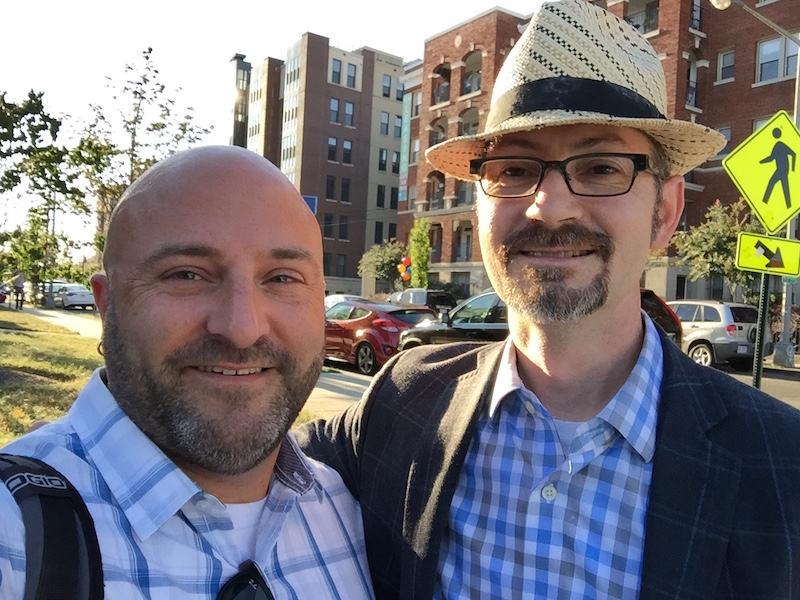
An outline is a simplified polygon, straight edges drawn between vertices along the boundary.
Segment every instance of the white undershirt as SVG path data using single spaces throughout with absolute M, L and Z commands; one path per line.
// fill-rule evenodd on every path
M 228 543 L 238 556 L 238 565 L 254 557 L 261 516 L 266 503 L 266 497 L 254 502 L 234 504 L 226 504 L 226 511 L 234 526 L 228 533 Z

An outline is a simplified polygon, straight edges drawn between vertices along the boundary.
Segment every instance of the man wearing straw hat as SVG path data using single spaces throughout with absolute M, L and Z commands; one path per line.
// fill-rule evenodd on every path
M 430 149 L 426 156 L 435 168 L 480 186 L 477 208 L 481 247 L 489 277 L 508 308 L 510 336 L 504 344 L 429 346 L 398 355 L 376 378 L 363 401 L 326 424 L 319 422 L 300 434 L 306 450 L 335 466 L 362 506 L 370 567 L 378 598 L 799 598 L 800 586 L 800 413 L 718 371 L 698 366 L 682 354 L 640 308 L 639 280 L 650 250 L 666 248 L 685 206 L 683 175 L 722 149 L 724 137 L 701 125 L 666 118 L 664 72 L 652 46 L 625 22 L 584 0 L 550 0 L 537 5 L 530 24 L 500 70 L 483 134 L 451 139 Z

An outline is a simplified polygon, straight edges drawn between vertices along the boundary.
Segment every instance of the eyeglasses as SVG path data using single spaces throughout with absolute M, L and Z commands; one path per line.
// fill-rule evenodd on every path
M 529 196 L 536 193 L 548 169 L 556 169 L 561 172 L 571 193 L 578 196 L 607 197 L 625 194 L 631 189 L 634 181 L 638 174 L 648 170 L 649 158 L 646 154 L 604 153 L 595 153 L 571 157 L 562 161 L 544 161 L 530 157 L 506 157 L 474 159 L 470 161 L 470 173 L 479 175 L 481 188 L 488 196 L 504 198 L 519 198 Z
M 224 585 L 220 590 L 217 596 L 217 600 L 274 600 L 274 597 L 255 564 L 249 560 L 241 564 L 239 572 Z

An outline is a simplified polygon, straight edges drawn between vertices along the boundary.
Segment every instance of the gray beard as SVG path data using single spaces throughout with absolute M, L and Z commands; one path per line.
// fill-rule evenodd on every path
M 173 351 L 157 370 L 147 367 L 126 343 L 125 337 L 120 329 L 114 303 L 110 301 L 104 325 L 103 346 L 110 391 L 121 408 L 138 427 L 176 463 L 183 462 L 217 474 L 236 475 L 248 472 L 260 464 L 277 448 L 301 410 L 318 379 L 323 363 L 322 353 L 314 357 L 310 366 L 303 371 L 289 353 L 266 339 L 258 340 L 250 349 L 237 349 L 220 336 L 208 336 Z M 214 400 L 225 405 L 225 416 L 216 419 L 204 413 L 194 398 L 196 393 L 181 382 L 179 374 L 182 367 L 192 364 L 213 364 L 223 362 L 256 362 L 258 357 L 267 358 L 282 376 L 282 388 L 273 394 L 262 411 L 254 413 L 252 394 L 242 391 L 231 392 Z

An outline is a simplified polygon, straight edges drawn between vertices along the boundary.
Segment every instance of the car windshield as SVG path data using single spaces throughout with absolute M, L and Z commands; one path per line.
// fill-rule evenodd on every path
M 64 291 L 74 292 L 79 291 L 83 291 L 88 292 L 87 288 L 81 285 L 77 284 L 72 284 L 74 285 L 68 285 L 63 287 Z
M 730 309 L 735 323 L 757 323 L 758 319 L 758 310 L 754 307 L 731 306 Z
M 432 312 L 425 310 L 420 310 L 406 309 L 404 310 L 393 311 L 390 313 L 392 317 L 404 322 L 413 324 L 417 324 L 427 319 L 435 318 L 435 316 Z

